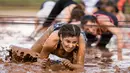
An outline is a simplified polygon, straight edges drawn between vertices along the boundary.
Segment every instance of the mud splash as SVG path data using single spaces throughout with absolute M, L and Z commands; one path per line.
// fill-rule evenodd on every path
M 79 70 L 72 71 L 64 66 L 59 63 L 61 62 L 59 62 L 57 58 L 57 60 L 53 60 L 53 57 L 50 61 L 50 63 L 45 63 L 46 67 L 44 66 L 43 65 L 39 60 L 36 62 L 20 62 L 18 59 L 17 62 L 13 60 L 12 59 L 12 63 L 11 61 L 6 62 L 8 61 L 2 61 L 4 60 L 0 59 L 0 69 L 1 73 L 19 73 L 17 72 L 24 73 L 129 73 L 130 71 L 130 65 L 126 66 L 126 64 L 130 64 L 130 62 L 126 62 L 119 64 L 117 61 L 117 64 L 109 57 L 112 56 L 111 53 L 107 52 L 103 52 L 97 49 L 93 48 L 94 49 L 90 49 L 85 52 L 87 52 L 85 56 L 86 56 L 85 59 L 84 69 L 79 71 Z M 21 55 L 19 54 L 23 51 L 25 51 L 24 56 L 26 56 L 26 54 L 30 54 L 35 56 L 37 54 L 35 54 L 28 49 L 21 50 L 21 51 L 19 50 L 15 47 L 14 51 L 18 53 L 17 55 Z M 103 57 L 102 55 L 103 53 Z M 16 58 L 18 58 L 17 56 Z

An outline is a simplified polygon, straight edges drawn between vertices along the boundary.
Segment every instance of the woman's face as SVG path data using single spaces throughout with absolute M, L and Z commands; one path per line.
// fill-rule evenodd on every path
M 97 25 L 96 27 L 97 23 L 96 23 L 89 21 L 83 26 L 83 30 L 86 32 L 92 33 L 94 35 L 98 34 L 97 33 Z
M 61 38 L 61 42 L 62 46 L 66 52 L 71 52 L 73 49 L 74 51 L 74 49 L 77 45 L 79 41 L 79 38 L 75 36 L 73 37 L 69 37 Z

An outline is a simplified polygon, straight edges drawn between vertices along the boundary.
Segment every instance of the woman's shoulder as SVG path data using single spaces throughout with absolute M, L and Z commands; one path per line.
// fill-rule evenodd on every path
M 59 30 L 57 30 L 53 32 L 52 33 L 51 39 L 53 39 L 55 41 L 59 41 L 59 35 L 58 34 Z
M 54 47 L 57 43 L 59 41 L 58 30 L 57 30 L 53 32 L 52 32 L 50 36 L 48 38 L 44 44 L 44 47 L 46 44 L 46 46 L 51 48 L 52 51 L 52 47 L 54 50 Z
M 58 34 L 59 30 L 56 30 L 51 33 L 51 37 L 55 37 L 53 38 L 58 37 L 59 37 Z
M 57 30 L 59 30 L 62 26 L 66 24 L 65 22 L 59 22 L 53 25 L 54 31 Z

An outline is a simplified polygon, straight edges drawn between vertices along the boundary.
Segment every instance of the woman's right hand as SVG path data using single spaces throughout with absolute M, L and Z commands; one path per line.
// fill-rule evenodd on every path
M 47 59 L 38 59 L 38 61 L 41 65 L 44 69 L 45 68 L 50 65 L 50 61 L 47 57 Z

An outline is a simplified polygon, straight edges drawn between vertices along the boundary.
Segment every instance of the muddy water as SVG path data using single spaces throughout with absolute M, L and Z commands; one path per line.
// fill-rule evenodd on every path
M 98 55 L 95 53 L 93 53 L 89 55 L 87 54 L 86 53 L 84 68 L 84 70 L 78 71 L 71 71 L 63 66 L 61 64 L 57 63 L 57 60 L 61 58 L 55 57 L 53 56 L 55 55 L 50 56 L 51 58 L 51 65 L 47 66 L 46 68 L 42 66 L 42 64 L 38 62 L 30 63 L 31 62 L 22 63 L 18 63 L 3 61 L 4 60 L 0 59 L 0 73 L 19 73 L 17 72 L 24 73 L 129 73 L 130 71 L 130 62 L 128 60 L 124 60 L 119 62 L 120 61 L 114 61 L 114 62 L 108 59 L 102 58 L 104 57 L 94 58 Z M 54 58 L 56 59 L 53 59 Z
M 62 73 L 69 73 L 70 71 L 69 71 L 65 69 L 61 69 L 61 66 L 57 65 L 54 65 L 50 67 L 51 68 L 46 70 L 42 68 L 41 64 L 35 63 L 21 63 L 19 64 L 15 63 L 5 62 L 5 56 L 8 55 L 7 49 L 11 49 L 8 47 L 13 44 L 14 45 L 21 46 L 26 48 L 30 48 L 31 46 L 35 41 L 25 41 L 26 37 L 31 33 L 34 27 L 33 25 L 28 25 L 21 24 L 17 25 L 0 25 L 0 73 L 31 73 Z M 100 55 L 99 53 L 95 54 L 96 53 L 93 53 L 94 55 L 91 54 L 91 55 L 86 54 L 87 57 L 85 59 L 84 71 L 81 72 L 84 73 L 130 73 L 130 50 L 124 48 L 123 50 L 123 54 L 124 60 L 122 61 L 117 61 L 116 54 L 117 54 L 116 49 L 115 49 L 111 51 L 115 54 L 110 58 L 114 61 L 112 62 L 101 62 L 102 58 L 98 59 L 96 58 L 95 60 L 95 55 Z M 73 73 L 78 73 L 80 72 L 74 71 L 72 71 L 70 72 Z M 57 58 L 55 57 L 49 57 L 54 60 Z M 3 60 L 4 62 L 1 61 Z M 23 29 L 24 27 L 24 31 Z M 38 38 L 37 36 L 36 38 Z

